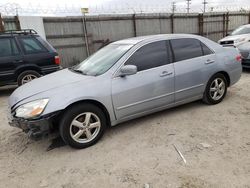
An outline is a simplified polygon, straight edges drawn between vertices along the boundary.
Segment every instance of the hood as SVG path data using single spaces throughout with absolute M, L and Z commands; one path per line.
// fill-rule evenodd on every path
M 87 76 L 77 73 L 73 72 L 68 69 L 65 69 L 60 71 L 38 78 L 16 89 L 11 95 L 9 99 L 9 103 L 10 107 L 12 107 L 18 103 L 30 97 L 46 91 L 54 89 L 65 86 L 69 84 L 70 84 L 84 80 L 93 79 L 93 77 L 91 76 Z
M 234 42 L 239 39 L 245 38 L 248 40 L 246 41 L 244 41 L 242 42 L 246 42 L 250 39 L 250 34 L 244 34 L 240 35 L 230 35 L 218 41 L 218 42 L 227 41 L 234 41 Z M 240 43 L 242 43 L 241 41 Z

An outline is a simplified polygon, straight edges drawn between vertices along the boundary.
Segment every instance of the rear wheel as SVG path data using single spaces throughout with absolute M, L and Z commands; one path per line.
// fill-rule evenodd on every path
M 215 74 L 209 81 L 206 87 L 206 89 L 203 96 L 203 101 L 208 104 L 217 104 L 221 102 L 224 98 L 226 96 L 227 90 L 227 82 L 225 77 L 223 74 L 217 73 L 219 74 Z
M 40 75 L 38 72 L 32 70 L 28 70 L 23 72 L 18 76 L 17 80 L 18 86 L 20 86 L 33 80 L 41 76 Z
M 60 123 L 60 134 L 65 143 L 71 146 L 71 147 L 80 149 L 88 147 L 96 143 L 102 136 L 106 128 L 106 119 L 104 114 L 101 109 L 100 109 L 94 105 L 90 104 L 77 104 L 68 109 L 64 114 L 63 118 Z

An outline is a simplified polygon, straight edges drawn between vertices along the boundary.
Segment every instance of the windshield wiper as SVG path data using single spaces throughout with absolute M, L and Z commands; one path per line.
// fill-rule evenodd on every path
M 81 70 L 77 69 L 72 68 L 74 67 L 68 69 L 74 72 L 79 73 L 84 75 L 88 75 L 86 73 Z

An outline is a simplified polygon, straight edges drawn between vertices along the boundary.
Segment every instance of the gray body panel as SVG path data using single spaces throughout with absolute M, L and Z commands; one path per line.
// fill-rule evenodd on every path
M 240 63 L 236 62 L 235 58 L 239 53 L 235 48 L 223 48 L 218 44 L 200 36 L 181 34 L 175 34 L 171 35 L 160 35 L 140 37 L 118 41 L 114 44 L 133 44 L 134 46 L 105 73 L 99 76 L 85 76 L 66 69 L 35 80 L 15 90 L 9 99 L 9 106 L 14 109 L 21 105 L 34 100 L 45 98 L 49 98 L 49 102 L 41 116 L 54 112 L 63 110 L 70 105 L 76 102 L 86 100 L 93 100 L 102 104 L 108 111 L 112 125 L 154 112 L 182 104 L 202 98 L 206 85 L 211 76 L 218 72 L 226 72 L 230 78 L 230 85 L 234 84 L 240 79 L 242 68 Z M 176 38 L 194 38 L 198 39 L 208 46 L 215 53 L 213 54 L 177 62 L 139 72 L 133 75 L 122 77 L 118 76 L 119 70 L 130 56 L 139 48 L 149 43 L 156 41 L 175 39 Z M 173 74 L 161 76 L 163 70 Z M 208 59 L 213 62 L 207 63 Z

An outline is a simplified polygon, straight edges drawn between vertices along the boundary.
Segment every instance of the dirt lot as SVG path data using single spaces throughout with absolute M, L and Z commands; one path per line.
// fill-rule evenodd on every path
M 50 151 L 46 151 L 51 142 L 52 137 L 37 142 L 29 140 L 26 134 L 15 128 L 9 127 L 6 116 L 7 106 L 7 99 L 12 89 L 0 89 L 0 172 L 0 187 L 51 187 L 55 188 L 60 187 L 67 188 L 80 187 L 95 188 L 99 187 L 103 188 L 144 187 L 145 183 L 155 188 L 177 187 L 250 187 L 250 72 L 245 72 L 239 82 L 229 89 L 227 97 L 222 103 L 215 106 L 204 105 L 200 101 L 196 102 L 141 118 L 109 129 L 99 143 L 89 148 L 81 150 L 72 149 L 67 146 L 56 148 Z M 173 143 L 179 149 L 187 160 L 187 164 L 184 163 L 174 148 Z

